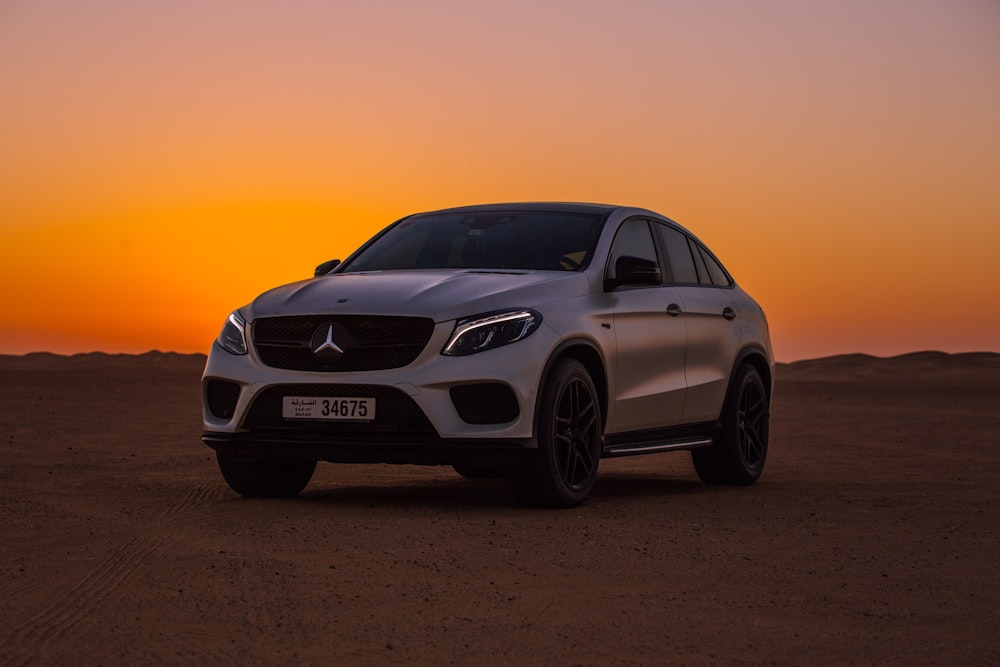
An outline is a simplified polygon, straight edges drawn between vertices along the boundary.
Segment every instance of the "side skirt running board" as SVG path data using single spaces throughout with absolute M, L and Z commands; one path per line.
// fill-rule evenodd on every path
M 606 435 L 601 457 L 614 457 L 636 455 L 679 450 L 688 450 L 712 445 L 719 428 L 718 422 L 709 422 L 679 427 L 641 431 L 619 434 Z
M 613 457 L 635 455 L 669 451 L 680 450 L 687 450 L 701 447 L 710 446 L 713 442 L 711 438 L 702 438 L 700 439 L 654 443 L 640 443 L 616 446 L 604 449 L 603 457 Z

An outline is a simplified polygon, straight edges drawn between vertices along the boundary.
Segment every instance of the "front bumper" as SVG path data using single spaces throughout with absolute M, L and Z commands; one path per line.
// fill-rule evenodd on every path
M 341 462 L 374 462 L 450 464 L 495 459 L 499 463 L 518 458 L 517 452 L 537 447 L 534 430 L 535 403 L 543 365 L 558 338 L 544 323 L 528 338 L 506 346 L 467 356 L 453 357 L 439 354 L 453 330 L 453 322 L 438 323 L 428 343 L 417 359 L 403 368 L 358 372 L 313 372 L 282 370 L 264 365 L 253 348 L 247 355 L 232 355 L 214 344 L 203 375 L 203 441 L 217 451 L 250 456 L 287 455 Z M 377 396 L 376 422 L 363 423 L 286 420 L 275 406 L 281 395 L 318 396 Z M 499 424 L 468 423 L 461 418 L 452 397 L 452 388 L 481 383 L 498 383 L 508 387 L 518 403 L 516 418 Z M 208 385 L 215 380 L 233 384 L 235 401 L 231 409 L 220 414 L 209 407 Z

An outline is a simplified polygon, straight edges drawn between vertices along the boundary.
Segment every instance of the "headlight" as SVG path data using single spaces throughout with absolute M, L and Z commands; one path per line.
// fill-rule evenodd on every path
M 230 314 L 219 335 L 216 342 L 224 349 L 229 352 L 236 355 L 246 355 L 248 351 L 245 333 L 246 323 L 245 319 L 240 314 L 238 310 Z
M 542 320 L 542 316 L 535 311 L 523 309 L 480 315 L 458 321 L 451 337 L 443 349 L 442 354 L 452 356 L 468 355 L 513 343 L 526 337 L 536 330 Z

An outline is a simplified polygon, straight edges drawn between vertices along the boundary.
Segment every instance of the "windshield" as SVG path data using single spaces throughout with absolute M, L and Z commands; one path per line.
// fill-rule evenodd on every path
M 389 229 L 348 262 L 339 272 L 385 271 L 419 269 L 523 269 L 577 271 L 589 262 L 601 226 L 602 216 L 574 213 L 521 211 L 517 212 L 490 211 L 470 214 L 460 213 L 420 216 L 405 219 Z

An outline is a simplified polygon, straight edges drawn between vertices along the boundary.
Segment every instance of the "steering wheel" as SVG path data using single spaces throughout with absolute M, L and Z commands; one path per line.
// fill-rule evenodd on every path
M 564 255 L 565 256 L 560 257 L 559 262 L 562 265 L 566 267 L 570 270 L 579 270 L 582 265 L 569 257 Z

